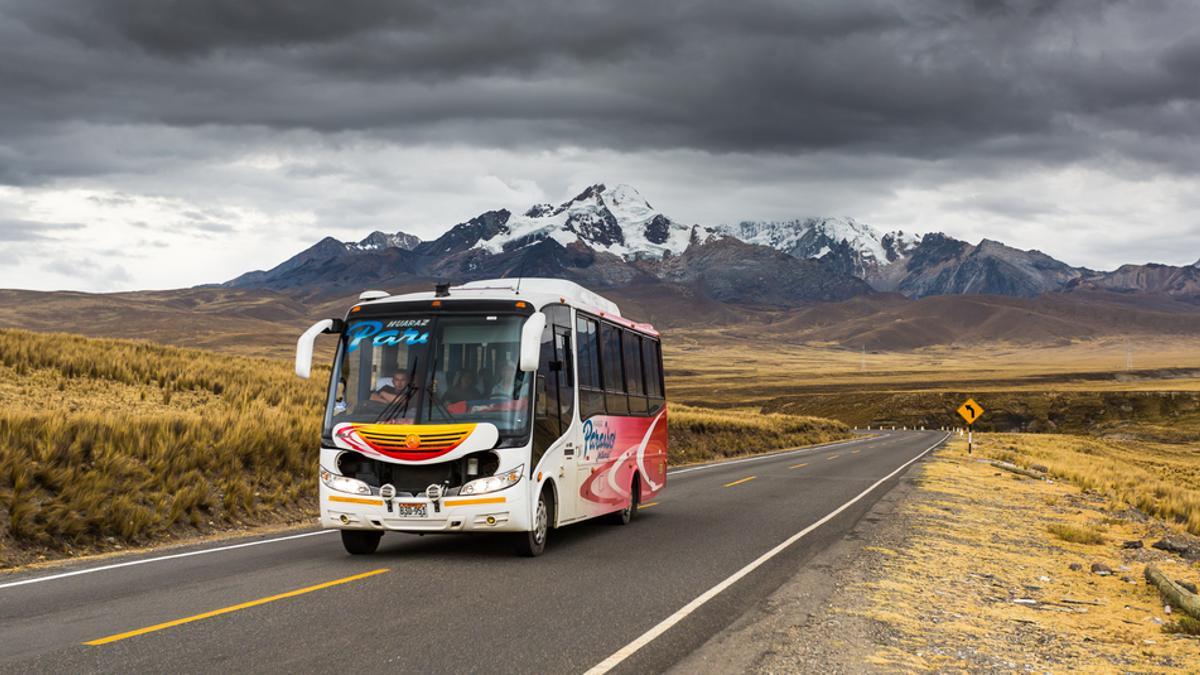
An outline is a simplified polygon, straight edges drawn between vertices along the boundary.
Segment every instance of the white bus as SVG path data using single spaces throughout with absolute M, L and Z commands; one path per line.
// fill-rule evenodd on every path
M 614 303 L 570 281 L 526 278 L 491 280 L 396 296 L 373 290 L 364 293 L 343 319 L 326 319 L 315 324 L 298 339 L 295 370 L 302 378 L 310 375 L 315 338 L 323 332 L 339 335 L 325 409 L 319 468 L 320 517 L 323 526 L 341 530 L 343 544 L 350 554 L 373 554 L 384 532 L 430 533 L 509 532 L 522 555 L 542 554 L 550 529 L 604 515 L 624 525 L 636 516 L 639 504 L 656 496 L 665 485 L 668 437 L 660 339 L 653 326 L 624 319 Z

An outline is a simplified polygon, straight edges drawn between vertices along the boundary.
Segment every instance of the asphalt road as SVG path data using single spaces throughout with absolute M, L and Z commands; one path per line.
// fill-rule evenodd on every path
M 627 528 L 588 522 L 553 532 L 546 555 L 531 560 L 515 557 L 508 542 L 497 537 L 386 535 L 377 555 L 361 557 L 345 555 L 335 532 L 312 532 L 280 540 L 264 538 L 170 551 L 0 577 L 0 672 L 327 672 L 363 669 L 409 672 L 583 672 L 598 666 L 617 672 L 664 671 L 776 589 L 815 553 L 842 537 L 909 464 L 944 439 L 942 432 L 891 432 L 836 445 L 671 472 L 664 495 Z

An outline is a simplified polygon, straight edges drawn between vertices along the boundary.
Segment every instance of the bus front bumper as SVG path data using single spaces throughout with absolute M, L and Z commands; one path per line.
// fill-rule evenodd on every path
M 424 533 L 451 532 L 528 531 L 530 527 L 527 505 L 519 498 L 520 490 L 526 487 L 523 481 L 516 486 L 495 493 L 458 497 L 446 497 L 436 502 L 425 497 L 394 497 L 389 505 L 379 496 L 356 496 L 334 491 L 322 484 L 320 490 L 321 524 L 326 528 Z

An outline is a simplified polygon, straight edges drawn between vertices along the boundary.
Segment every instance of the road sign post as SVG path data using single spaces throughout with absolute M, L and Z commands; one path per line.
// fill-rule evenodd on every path
M 975 402 L 973 398 L 968 398 L 957 410 L 958 414 L 967 422 L 968 450 L 968 454 L 972 454 L 973 450 L 973 425 L 982 415 L 984 411 L 981 405 Z

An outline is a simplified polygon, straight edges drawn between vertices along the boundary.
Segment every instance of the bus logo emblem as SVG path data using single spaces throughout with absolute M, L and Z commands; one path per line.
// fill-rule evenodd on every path
M 421 437 L 417 434 L 413 433 L 406 436 L 405 441 L 407 448 L 412 449 L 416 449 L 420 448 L 421 444 Z

